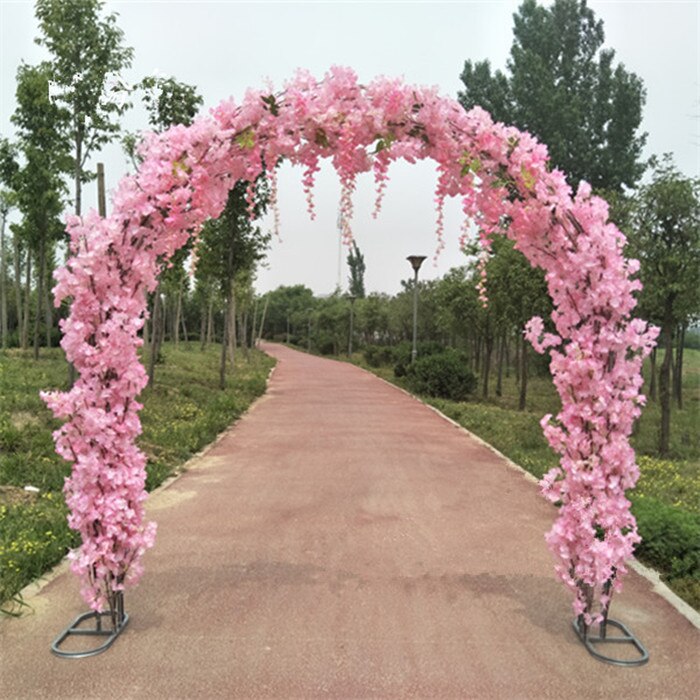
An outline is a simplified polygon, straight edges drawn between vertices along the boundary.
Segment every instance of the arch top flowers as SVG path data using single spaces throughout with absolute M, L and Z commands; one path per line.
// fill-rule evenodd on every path
M 227 100 L 191 125 L 148 136 L 140 148 L 143 161 L 137 173 L 123 178 L 114 194 L 112 214 L 105 220 L 93 213 L 69 220 L 71 258 L 56 274 L 55 303 L 72 298 L 70 315 L 62 324 L 62 347 L 80 375 L 70 392 L 42 395 L 54 414 L 67 420 L 55 434 L 57 451 L 74 465 L 65 489 L 72 527 L 80 532 L 83 544 L 72 554 L 72 568 L 81 578 L 83 596 L 95 610 L 110 604 L 114 593 L 139 580 L 143 552 L 154 543 L 154 525 L 144 524 L 145 458 L 134 442 L 140 431 L 138 396 L 148 380 L 137 356 L 148 291 L 154 291 L 161 267 L 210 218 L 220 215 L 234 182 L 269 176 L 275 201 L 275 168 L 283 159 L 300 166 L 311 215 L 313 181 L 321 158 L 330 158 L 341 182 L 341 222 L 346 239 L 351 239 L 352 197 L 358 173 L 373 172 L 379 209 L 392 161 L 432 159 L 436 163 L 439 246 L 443 245 L 441 209 L 446 197 L 460 197 L 464 214 L 478 226 L 485 246 L 493 235 L 507 235 L 532 264 L 543 269 L 554 305 L 552 320 L 555 333 L 546 333 L 542 319 L 531 320 L 525 333 L 537 351 L 550 353 L 553 380 L 563 403 L 559 414 L 542 422 L 547 439 L 562 460 L 541 482 L 546 496 L 560 505 L 557 520 L 547 536 L 561 578 L 574 592 L 574 609 L 590 623 L 606 612 L 612 590 L 618 589 L 638 536 L 624 491 L 635 484 L 639 472 L 628 439 L 642 405 L 640 365 L 653 346 L 656 330 L 631 317 L 639 282 L 633 278 L 639 264 L 623 257 L 624 236 L 608 220 L 607 205 L 584 183 L 572 194 L 561 171 L 549 171 L 547 149 L 529 134 L 495 122 L 479 107 L 466 113 L 456 101 L 440 96 L 435 89 L 410 86 L 383 76 L 363 86 L 349 68 L 333 68 L 321 81 L 302 71 L 279 93 L 249 90 L 240 104 Z

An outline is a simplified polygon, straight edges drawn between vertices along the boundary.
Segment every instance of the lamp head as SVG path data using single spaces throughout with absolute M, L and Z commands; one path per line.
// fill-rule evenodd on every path
M 426 258 L 426 256 L 419 256 L 413 255 L 407 257 L 407 259 L 413 267 L 414 272 L 418 272 L 423 262 Z

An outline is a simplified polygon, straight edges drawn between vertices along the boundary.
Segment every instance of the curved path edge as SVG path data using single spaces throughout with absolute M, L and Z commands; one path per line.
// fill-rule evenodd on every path
M 700 629 L 700 613 L 679 596 L 663 581 L 659 572 L 652 568 L 645 565 L 635 558 L 627 562 L 633 570 L 652 584 L 654 592 L 668 602 L 682 615 L 697 628 Z M 406 394 L 436 413 L 443 419 L 466 434 L 474 441 L 490 450 L 511 468 L 519 473 L 527 480 L 538 485 L 538 479 L 528 471 L 501 452 L 495 447 L 435 407 L 414 394 L 376 374 L 361 365 L 353 365 L 374 376 L 390 386 Z

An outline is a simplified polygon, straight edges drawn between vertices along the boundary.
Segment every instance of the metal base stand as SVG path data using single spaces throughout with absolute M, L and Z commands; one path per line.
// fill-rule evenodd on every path
M 84 658 L 96 655 L 108 649 L 126 627 L 129 621 L 129 616 L 124 611 L 123 593 L 119 592 L 115 595 L 114 605 L 109 611 L 101 612 L 90 612 L 79 615 L 52 643 L 51 650 L 55 655 L 65 658 Z M 72 636 L 93 636 L 105 638 L 104 642 L 98 646 L 91 649 L 78 651 L 67 651 L 60 648 L 64 641 Z M 81 627 L 83 621 L 94 619 L 94 627 Z M 103 618 L 107 618 L 108 624 L 103 626 Z
M 599 626 L 599 634 L 595 636 L 590 635 L 590 629 L 580 616 L 573 621 L 573 627 L 581 641 L 592 656 L 606 663 L 627 667 L 644 665 L 649 659 L 649 654 L 642 644 L 629 630 L 625 625 L 618 621 L 606 618 Z M 599 652 L 594 645 L 607 644 L 630 644 L 635 647 L 639 654 L 639 658 L 629 660 L 610 657 Z M 607 626 L 611 626 L 619 630 L 623 634 L 619 635 L 607 636 Z

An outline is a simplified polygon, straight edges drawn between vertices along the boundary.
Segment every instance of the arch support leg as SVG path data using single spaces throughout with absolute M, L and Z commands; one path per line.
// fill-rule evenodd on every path
M 113 604 L 109 611 L 101 612 L 91 611 L 80 615 L 65 629 L 56 638 L 51 645 L 52 653 L 63 658 L 84 658 L 97 655 L 105 651 L 113 644 L 129 622 L 129 616 L 125 613 L 123 592 L 117 592 L 114 597 Z M 79 637 L 94 637 L 103 642 L 95 646 L 85 649 L 70 650 L 63 648 L 65 642 Z
M 649 659 L 649 653 L 643 645 L 623 623 L 607 618 L 598 625 L 598 634 L 592 634 L 591 629 L 584 621 L 581 616 L 572 621 L 575 632 L 589 653 L 598 660 L 611 664 L 626 667 L 644 665 Z M 621 658 L 605 654 L 602 650 L 607 645 L 617 646 L 624 645 L 633 647 L 637 654 L 636 658 Z

